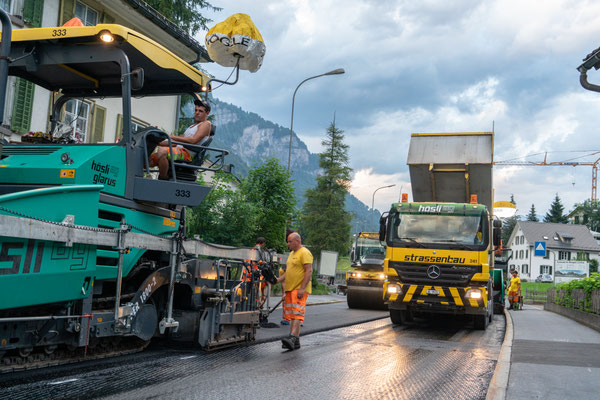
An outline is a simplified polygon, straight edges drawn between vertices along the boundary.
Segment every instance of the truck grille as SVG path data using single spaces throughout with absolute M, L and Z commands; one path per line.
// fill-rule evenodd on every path
M 395 269 L 401 282 L 406 283 L 426 284 L 444 286 L 452 286 L 456 287 L 467 286 L 475 273 L 481 272 L 481 266 L 477 265 L 436 264 L 418 264 L 398 262 L 389 262 L 389 267 Z M 435 265 L 439 267 L 440 271 L 440 275 L 437 279 L 433 279 L 428 276 L 427 271 L 431 265 Z

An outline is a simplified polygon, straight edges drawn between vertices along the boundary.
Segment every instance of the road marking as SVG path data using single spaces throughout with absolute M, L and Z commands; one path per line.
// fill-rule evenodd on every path
M 77 378 L 71 378 L 66 380 L 54 382 L 50 382 L 49 385 L 56 385 L 65 383 L 69 383 L 74 382 L 80 380 Z
M 196 355 L 192 355 L 192 356 L 181 357 L 180 359 L 182 360 L 189 359 L 197 357 Z

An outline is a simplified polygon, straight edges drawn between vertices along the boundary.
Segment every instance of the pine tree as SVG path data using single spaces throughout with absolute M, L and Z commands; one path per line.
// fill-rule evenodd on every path
M 536 214 L 536 212 L 534 204 L 532 204 L 528 215 L 527 216 L 527 221 L 539 222 L 539 220 Z
M 544 218 L 544 222 L 561 223 L 565 224 L 568 223 L 568 217 L 563 214 L 564 208 L 557 192 L 555 198 L 551 205 L 549 210 L 546 214 Z
M 306 199 L 300 219 L 301 233 L 315 258 L 320 257 L 321 250 L 327 250 L 336 251 L 340 254 L 346 254 L 349 250 L 351 238 L 351 214 L 345 210 L 345 199 L 350 183 L 350 174 L 352 170 L 348 165 L 348 145 L 343 143 L 344 136 L 342 130 L 335 127 L 335 119 L 328 128 L 326 139 L 321 142 L 326 150 L 319 154 L 319 165 L 323 173 L 317 177 L 317 184 L 315 188 L 307 189 L 305 193 Z

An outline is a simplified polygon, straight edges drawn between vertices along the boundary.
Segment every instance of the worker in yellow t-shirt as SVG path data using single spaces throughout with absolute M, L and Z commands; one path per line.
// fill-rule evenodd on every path
M 290 336 L 286 338 L 282 339 L 282 347 L 291 350 L 300 349 L 300 341 L 299 337 L 301 324 L 304 320 L 305 308 L 308 296 L 311 292 L 312 267 L 313 257 L 310 251 L 302 245 L 300 235 L 294 231 L 287 238 L 288 247 L 291 251 L 286 264 L 286 272 L 277 279 L 278 282 L 284 282 L 285 288 L 285 296 L 284 317 L 288 317 L 291 321 Z
M 516 270 L 511 271 L 512 276 L 510 280 L 508 299 L 510 305 L 509 309 L 516 309 L 515 304 L 519 303 L 519 296 L 521 288 L 521 283 L 520 279 Z

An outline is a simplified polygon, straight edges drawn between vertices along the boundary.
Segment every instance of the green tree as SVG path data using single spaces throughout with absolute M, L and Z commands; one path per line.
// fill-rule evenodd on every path
M 553 201 L 548 212 L 546 214 L 544 218 L 544 222 L 561 223 L 565 224 L 568 223 L 568 217 L 563 214 L 564 208 L 557 192 L 555 198 Z
M 577 211 L 575 218 L 575 223 L 580 224 L 584 224 L 590 229 L 594 231 L 600 230 L 600 202 L 587 199 L 583 203 L 579 203 L 575 204 L 574 211 Z
M 345 210 L 345 197 L 349 187 L 351 169 L 348 165 L 348 145 L 343 143 L 344 136 L 342 130 L 335 127 L 335 119 L 328 128 L 326 139 L 321 142 L 325 150 L 319 154 L 319 163 L 322 173 L 317 179 L 316 187 L 306 190 L 305 195 L 306 199 L 300 221 L 301 232 L 304 236 L 306 244 L 310 246 L 314 256 L 319 257 L 322 249 L 336 251 L 340 254 L 348 254 L 351 240 L 351 214 Z
M 146 0 L 146 3 L 155 9 L 172 22 L 188 33 L 190 35 L 194 35 L 199 29 L 208 30 L 207 24 L 213 21 L 205 17 L 200 13 L 204 9 L 216 12 L 222 10 L 222 8 L 214 6 L 207 1 L 203 0 Z
M 255 236 L 264 236 L 267 242 L 267 247 L 273 248 L 282 253 L 286 248 L 285 233 L 287 221 L 291 220 L 294 214 L 296 201 L 294 193 L 294 188 L 289 173 L 279 162 L 276 158 L 270 158 L 265 161 L 251 168 L 248 176 L 243 182 L 241 190 L 246 200 L 254 204 L 257 211 L 256 224 L 254 231 Z
M 191 209 L 186 216 L 187 222 L 187 235 L 198 235 L 200 239 L 208 242 L 233 246 L 254 246 L 256 224 L 258 219 L 258 208 L 254 203 L 247 201 L 243 193 L 232 189 L 231 184 L 234 178 L 231 174 L 219 173 L 214 176 L 213 188 L 200 205 Z
M 593 273 L 598 273 L 598 268 L 599 264 L 597 259 L 592 259 L 590 260 L 589 261 L 589 270 L 590 274 Z
M 528 215 L 527 216 L 527 221 L 538 222 L 539 222 L 539 220 L 536 214 L 536 212 L 534 204 L 532 204 Z
M 515 214 L 514 216 L 507 218 L 503 220 L 502 231 L 501 239 L 505 247 L 508 245 L 508 241 L 513 230 L 519 220 L 519 216 Z M 512 193 L 509 201 L 516 206 L 516 202 Z

